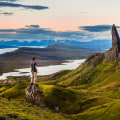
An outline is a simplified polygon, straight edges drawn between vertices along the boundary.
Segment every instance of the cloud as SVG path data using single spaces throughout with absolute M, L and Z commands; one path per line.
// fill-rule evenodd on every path
M 65 39 L 70 40 L 76 40 L 83 39 L 82 37 L 86 36 L 86 34 L 79 31 L 72 31 L 60 32 L 54 31 L 48 28 L 42 28 L 38 25 L 26 25 L 25 28 L 13 29 L 0 29 L 0 38 L 3 39 L 29 39 L 44 40 L 54 39 L 55 40 L 61 40 Z
M 30 9 L 39 10 L 47 9 L 49 8 L 45 6 L 33 5 L 25 5 L 12 3 L 6 2 L 0 2 L 0 7 L 12 7 L 17 8 L 21 7 L 26 9 Z
M 38 25 L 26 25 L 25 28 L 13 29 L 0 29 L 0 32 L 3 33 L 8 33 L 6 34 L 10 33 L 10 34 L 14 33 L 14 35 L 17 34 L 34 34 L 47 35 L 56 35 L 57 32 L 53 31 L 49 29 L 44 28 L 40 28 L 40 26 Z
M 12 15 L 15 13 L 11 12 L 1 12 L 0 14 L 3 15 L 9 15 L 7 16 Z
M 14 2 L 19 0 L 0 0 L 0 1 L 5 2 Z
M 102 32 L 111 30 L 112 26 L 110 25 L 96 25 L 94 26 L 85 26 L 79 27 L 80 29 L 90 32 Z
M 33 28 L 40 28 L 40 26 L 38 25 L 27 25 L 24 27 Z
M 35 41 L 44 40 L 57 40 L 55 41 L 62 40 L 72 40 L 86 42 L 84 41 L 100 40 L 111 40 L 111 35 L 110 31 L 95 32 L 91 32 L 83 30 L 79 31 L 64 31 L 66 32 L 58 31 L 60 32 L 54 31 L 48 28 L 46 29 L 47 28 L 42 28 L 38 25 L 27 25 L 23 28 L 15 29 L 0 29 L 0 40 L 4 39 L 5 40 L 11 39 L 12 40 L 16 39 L 22 41 L 26 40 L 28 41 L 37 40 Z

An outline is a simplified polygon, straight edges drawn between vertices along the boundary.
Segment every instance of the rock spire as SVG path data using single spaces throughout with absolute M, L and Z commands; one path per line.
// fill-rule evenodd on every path
M 105 58 L 106 58 L 106 62 L 110 62 L 116 60 L 120 61 L 120 40 L 118 32 L 116 28 L 115 24 L 113 24 L 111 33 L 112 35 L 112 48 L 111 48 L 103 53 L 97 53 L 93 55 L 92 55 L 86 60 L 84 64 L 86 66 L 84 67 L 88 67 L 90 64 L 94 64 L 95 65 L 103 61 L 104 59 Z M 119 64 L 119 69 L 120 67 L 120 62 Z
M 117 46 L 120 51 L 120 40 L 119 35 L 115 26 L 115 24 L 113 24 L 112 29 L 112 48 L 116 47 Z

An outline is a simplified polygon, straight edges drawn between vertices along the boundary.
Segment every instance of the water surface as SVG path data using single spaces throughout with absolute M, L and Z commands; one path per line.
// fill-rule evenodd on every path
M 17 48 L 8 48 L 0 49 L 0 54 L 3 54 L 8 52 L 12 52 L 20 48 L 21 47 L 36 48 L 46 48 L 48 46 L 20 46 Z
M 40 67 L 38 67 L 39 72 L 38 75 L 41 76 L 48 75 L 58 72 L 62 70 L 71 70 L 75 69 L 81 64 L 85 61 L 85 59 L 82 59 L 78 60 L 67 60 L 66 62 L 59 65 L 52 65 Z M 17 72 L 13 72 L 5 73 L 1 76 L 0 75 L 0 80 L 6 79 L 8 76 L 31 76 L 30 69 L 31 68 L 25 68 L 21 69 L 17 69 L 15 71 Z

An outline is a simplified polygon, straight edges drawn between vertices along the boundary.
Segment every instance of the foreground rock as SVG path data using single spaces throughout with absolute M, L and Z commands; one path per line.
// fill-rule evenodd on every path
M 40 107 L 45 107 L 46 105 L 45 104 L 45 100 L 44 95 L 42 90 L 40 90 L 38 84 L 34 84 L 36 85 L 31 85 L 26 88 L 25 92 L 26 98 L 30 100 L 36 104 L 37 105 L 42 106 Z

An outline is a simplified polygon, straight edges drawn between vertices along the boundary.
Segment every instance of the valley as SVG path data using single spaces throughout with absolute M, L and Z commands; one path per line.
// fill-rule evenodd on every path
M 38 66 L 44 66 L 53 65 L 57 65 L 62 63 L 66 61 L 64 60 L 69 60 L 84 59 L 88 57 L 88 56 L 92 54 L 100 51 L 101 50 L 97 50 L 88 48 L 83 48 L 79 47 L 69 46 L 58 44 L 54 45 L 53 45 L 46 47 L 48 48 L 25 48 L 27 47 L 19 48 L 18 50 L 11 52 L 3 54 L 0 55 L 0 74 L 8 72 L 12 72 L 15 70 L 13 69 L 27 68 L 29 67 L 33 56 L 37 58 Z

